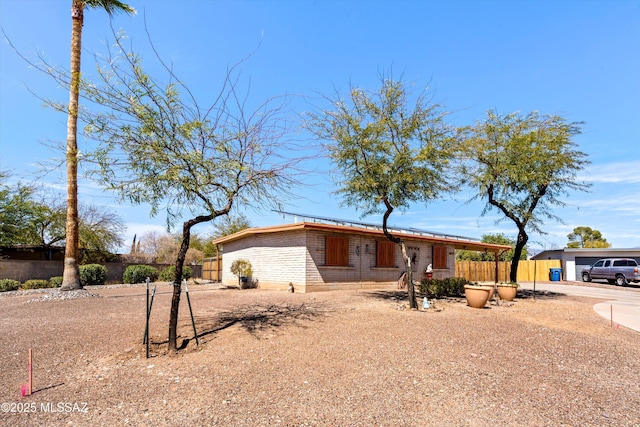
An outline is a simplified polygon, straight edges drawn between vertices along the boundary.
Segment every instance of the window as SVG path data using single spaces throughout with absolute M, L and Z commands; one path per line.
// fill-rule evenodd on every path
M 609 267 L 610 265 L 610 260 L 606 260 L 604 264 L 604 267 Z
M 601 260 L 597 262 L 592 266 L 595 267 L 602 267 L 604 262 L 605 261 Z
M 348 238 L 344 237 L 326 236 L 325 245 L 325 265 L 330 266 L 349 266 L 349 242 Z
M 395 249 L 396 243 L 389 241 L 377 241 L 376 262 L 376 267 L 396 267 L 395 262 Z
M 633 267 L 637 266 L 637 264 L 635 260 L 631 259 L 626 259 L 628 260 L 617 260 L 613 261 L 613 266 L 633 266 Z
M 433 262 L 432 269 L 447 269 L 447 246 L 433 246 Z

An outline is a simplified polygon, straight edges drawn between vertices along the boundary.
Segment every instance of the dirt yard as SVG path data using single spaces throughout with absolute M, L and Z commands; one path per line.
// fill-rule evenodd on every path
M 91 297 L 57 300 L 54 291 L 32 291 L 0 296 L 0 325 L 2 330 L 0 392 L 0 425 L 134 425 L 157 426 L 200 425 L 239 426 L 477 426 L 500 425 L 537 426 L 640 426 L 640 333 L 611 326 L 591 308 L 596 301 L 549 294 L 532 298 L 523 294 L 511 306 L 494 306 L 480 310 L 467 307 L 463 300 L 435 301 L 436 310 L 409 311 L 405 293 L 348 291 L 306 294 L 273 291 L 221 289 L 210 285 L 191 285 L 190 294 L 200 344 L 196 347 L 185 294 L 182 299 L 179 335 L 184 348 L 174 355 L 166 352 L 171 287 L 159 284 L 151 315 L 151 358 L 146 359 L 144 346 L 145 286 L 93 288 L 83 292 Z M 27 354 L 32 348 L 34 394 L 21 399 L 21 385 L 27 383 Z

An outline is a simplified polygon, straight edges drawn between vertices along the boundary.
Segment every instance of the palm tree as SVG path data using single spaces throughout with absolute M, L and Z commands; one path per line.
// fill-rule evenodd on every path
M 66 241 L 63 279 L 61 290 L 81 289 L 78 264 L 79 248 L 77 181 L 77 165 L 78 161 L 77 152 L 77 127 L 81 61 L 81 41 L 85 6 L 104 9 L 111 16 L 118 12 L 133 14 L 135 10 L 129 6 L 117 0 L 72 0 L 71 15 L 72 19 L 71 52 L 70 68 L 71 74 L 68 109 L 66 156 L 67 170 L 67 206 L 66 229 Z

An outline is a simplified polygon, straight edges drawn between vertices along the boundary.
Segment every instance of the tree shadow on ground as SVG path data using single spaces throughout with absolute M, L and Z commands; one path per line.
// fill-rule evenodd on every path
M 249 305 L 218 313 L 212 316 L 200 317 L 196 320 L 199 340 L 207 341 L 221 331 L 236 325 L 256 338 L 260 338 L 263 334 L 275 331 L 286 327 L 295 325 L 299 327 L 305 328 L 304 322 L 314 320 L 326 316 L 328 311 L 323 303 L 317 302 L 310 303 L 305 302 L 297 304 L 284 303 L 280 304 L 274 303 L 262 305 Z
M 534 291 L 530 289 L 518 289 L 517 293 L 516 298 L 525 299 L 536 299 L 545 300 L 555 299 L 566 296 L 568 294 L 549 291 L 544 291 L 538 290 Z
M 399 302 L 404 301 L 408 302 L 408 294 L 406 290 L 387 290 L 389 291 L 382 290 L 377 291 L 371 291 L 363 294 L 365 296 L 385 301 L 394 302 Z M 415 297 L 418 297 L 417 293 Z

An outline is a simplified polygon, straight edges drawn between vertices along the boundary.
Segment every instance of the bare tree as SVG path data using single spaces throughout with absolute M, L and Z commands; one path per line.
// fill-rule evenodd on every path
M 95 111 L 84 109 L 79 112 L 87 136 L 100 142 L 99 150 L 88 156 L 99 166 L 94 171 L 94 178 L 129 202 L 150 204 L 153 216 L 164 208 L 169 229 L 183 218 L 180 246 L 175 261 L 176 271 L 169 326 L 169 350 L 177 350 L 177 321 L 181 290 L 180 278 L 189 247 L 192 227 L 228 214 L 235 204 L 248 204 L 255 208 L 280 206 L 280 202 L 289 196 L 291 187 L 296 184 L 297 164 L 303 159 L 294 157 L 296 149 L 286 136 L 289 128 L 286 96 L 254 104 L 246 93 L 239 93 L 239 66 L 229 68 L 220 88 L 204 108 L 184 83 L 176 77 L 171 67 L 164 63 L 156 53 L 156 57 L 166 72 L 166 83 L 145 73 L 140 56 L 126 48 L 122 43 L 123 35 L 114 33 L 115 45 L 105 56 L 96 55 L 97 75 L 95 82 L 81 81 L 82 96 L 97 106 Z M 68 80 L 63 73 L 53 74 L 62 83 Z

